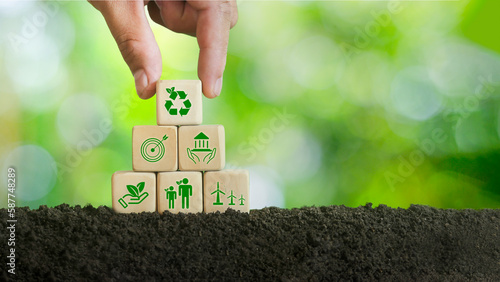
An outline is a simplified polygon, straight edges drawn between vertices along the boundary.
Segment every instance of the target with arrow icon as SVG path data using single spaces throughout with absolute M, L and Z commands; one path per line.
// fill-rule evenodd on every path
M 165 154 L 165 147 L 162 141 L 166 141 L 169 137 L 165 134 L 162 139 L 162 140 L 155 138 L 149 138 L 144 141 L 141 146 L 141 155 L 146 161 L 151 162 L 157 162 L 162 159 Z

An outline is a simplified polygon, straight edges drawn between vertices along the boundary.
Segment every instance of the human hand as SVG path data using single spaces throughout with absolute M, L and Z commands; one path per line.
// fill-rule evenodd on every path
M 175 32 L 196 36 L 200 49 L 198 65 L 198 75 L 202 83 L 202 91 L 206 97 L 213 98 L 219 95 L 221 91 L 223 74 L 226 62 L 227 48 L 229 36 L 229 31 L 237 22 L 237 9 L 235 0 L 208 0 L 198 1 L 188 0 L 184 1 L 152 0 L 88 0 L 92 5 L 102 13 L 124 59 L 134 76 L 137 94 L 143 99 L 151 98 L 155 93 L 157 80 L 161 77 L 162 67 L 161 53 L 145 14 L 144 8 L 146 4 L 151 18 L 157 23 Z

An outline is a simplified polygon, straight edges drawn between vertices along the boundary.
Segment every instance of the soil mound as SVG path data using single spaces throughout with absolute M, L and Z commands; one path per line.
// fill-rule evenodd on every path
M 433 281 L 482 280 L 500 281 L 500 210 L 446 210 L 423 206 L 412 206 L 407 209 L 393 209 L 382 205 L 374 209 L 370 204 L 356 208 L 342 206 L 312 207 L 293 209 L 266 208 L 245 214 L 230 210 L 224 213 L 206 214 L 175 214 L 165 213 L 117 214 L 107 207 L 71 207 L 65 204 L 53 208 L 41 207 L 35 211 L 25 207 L 16 209 L 16 276 L 7 273 L 3 262 L 1 280 L 12 278 L 22 280 L 50 280 L 149 281 L 207 280 L 224 281 L 313 280 L 429 280 Z M 7 209 L 0 209 L 2 231 L 0 237 L 4 245 L 2 256 L 5 262 L 8 254 Z

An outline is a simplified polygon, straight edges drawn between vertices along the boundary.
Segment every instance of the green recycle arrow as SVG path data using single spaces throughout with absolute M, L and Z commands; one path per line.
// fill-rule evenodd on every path
M 187 115 L 192 105 L 189 99 L 186 99 L 188 94 L 183 91 L 175 91 L 175 87 L 171 87 L 173 88 L 166 88 L 167 93 L 170 93 L 169 97 L 170 99 L 165 100 L 165 107 L 166 109 L 170 115 L 175 115 L 179 114 L 183 116 Z M 177 108 L 173 107 L 173 103 L 179 96 L 180 100 L 184 100 L 183 105 L 185 107 L 181 107 L 180 111 Z

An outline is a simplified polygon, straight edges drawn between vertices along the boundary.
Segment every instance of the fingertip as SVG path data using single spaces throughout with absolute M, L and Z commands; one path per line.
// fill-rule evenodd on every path
M 156 82 L 152 83 L 151 83 L 143 90 L 142 95 L 142 96 L 140 95 L 139 97 L 144 100 L 149 99 L 155 95 L 156 91 Z
M 204 82 L 202 79 L 202 91 L 205 96 L 206 97 L 210 99 L 216 98 L 216 97 L 220 96 L 222 88 L 222 77 L 212 81 L 205 80 Z
M 134 78 L 135 82 L 136 90 L 137 93 L 140 98 L 145 100 L 150 98 L 155 95 L 156 89 L 156 83 L 158 79 L 156 77 L 156 79 L 150 76 L 142 69 L 140 69 L 134 73 Z
M 220 77 L 216 80 L 213 90 L 213 95 L 214 93 L 215 97 L 217 97 L 221 94 L 222 86 L 222 77 Z
M 143 99 L 143 93 L 147 87 L 148 85 L 148 81 L 147 76 L 144 70 L 142 69 L 135 71 L 134 75 L 133 73 L 134 78 L 136 91 L 139 97 Z
M 206 98 L 212 99 L 216 97 L 216 96 L 212 94 L 212 92 L 207 89 L 203 88 L 203 93 Z

